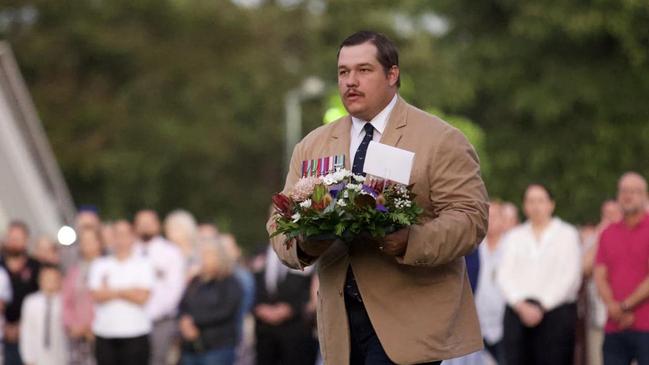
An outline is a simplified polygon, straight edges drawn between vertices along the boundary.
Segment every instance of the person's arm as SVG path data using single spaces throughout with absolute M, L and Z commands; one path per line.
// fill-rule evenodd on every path
M 597 243 L 590 247 L 584 255 L 582 262 L 582 272 L 585 278 L 589 278 L 593 275 L 595 264 L 595 259 L 597 251 L 598 246 Z
M 649 276 L 647 276 L 626 299 L 624 299 L 621 303 L 622 310 L 627 311 L 633 310 L 637 306 L 645 301 L 649 296 Z
M 615 300 L 613 294 L 612 290 L 608 282 L 608 276 L 607 267 L 603 264 L 599 263 L 595 265 L 594 276 L 599 295 L 606 306 L 610 318 L 615 321 L 619 321 L 623 313 L 620 303 Z
M 514 308 L 525 299 L 525 294 L 520 289 L 515 281 L 517 277 L 516 237 L 515 234 L 509 234 L 504 237 L 503 238 L 501 243 L 503 251 L 501 262 L 496 272 L 496 282 L 502 293 L 504 298 L 509 306 Z
M 270 239 L 273 248 L 282 262 L 290 268 L 302 270 L 306 267 L 314 263 L 321 254 L 325 252 L 334 241 L 314 241 L 310 242 L 294 240 L 287 242 L 285 235 L 278 235 Z M 301 162 L 303 159 L 303 142 L 299 142 L 294 148 L 284 188 L 282 193 L 287 194 L 300 178 Z M 275 213 L 269 219 L 266 225 L 267 230 L 270 236 L 276 231 Z
M 623 318 L 624 313 L 620 304 L 614 297 L 614 295 L 608 279 L 608 269 L 607 265 L 608 257 L 608 244 L 606 232 L 604 232 L 600 237 L 600 239 L 595 260 L 594 278 L 597 289 L 601 299 L 606 306 L 609 318 L 618 323 Z
M 96 261 L 90 267 L 88 277 L 88 287 L 93 300 L 98 303 L 103 303 L 112 300 L 117 299 L 117 295 L 116 291 L 112 290 L 107 286 L 108 274 L 105 268 L 101 263 Z
M 116 294 L 118 298 L 131 302 L 138 305 L 145 305 L 149 299 L 155 280 L 155 274 L 153 264 L 148 260 L 142 260 L 138 262 L 138 269 L 137 276 L 133 278 L 133 282 L 131 287 L 126 289 L 118 290 Z
M 91 295 L 94 301 L 98 303 L 103 303 L 120 298 L 119 292 L 115 290 L 112 290 L 106 287 L 94 290 L 91 290 Z
M 474 149 L 461 132 L 453 128 L 447 130 L 438 145 L 432 147 L 428 172 L 430 184 L 428 194 L 436 217 L 419 224 L 410 226 L 408 234 L 406 251 L 403 257 L 397 257 L 397 261 L 403 264 L 423 266 L 433 266 L 445 264 L 462 257 L 474 250 L 485 236 L 487 228 L 488 212 L 488 196 L 480 174 L 478 157 Z
M 133 303 L 139 305 L 144 305 L 148 300 L 150 296 L 150 289 L 134 288 L 130 289 L 120 290 L 115 292 L 116 298 L 125 300 Z

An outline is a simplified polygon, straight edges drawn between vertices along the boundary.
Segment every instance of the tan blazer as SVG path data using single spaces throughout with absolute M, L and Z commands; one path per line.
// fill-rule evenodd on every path
M 482 349 L 482 338 L 463 256 L 475 249 L 486 233 L 488 212 L 487 193 L 480 175 L 479 161 L 475 151 L 463 134 L 445 122 L 410 105 L 399 97 L 380 142 L 414 152 L 415 158 L 411 177 L 419 205 L 425 210 L 421 223 L 411 227 L 406 254 L 398 259 L 383 253 L 373 244 L 355 241 L 350 247 L 340 241 L 334 242 L 319 259 L 317 265 L 320 284 L 318 295 L 318 333 L 323 356 L 327 365 L 345 365 L 349 363 L 350 341 L 343 291 L 347 267 L 351 264 L 367 311 L 380 341 L 391 360 L 398 364 L 413 364 L 448 359 Z M 301 176 L 301 161 L 341 154 L 346 154 L 345 167 L 350 170 L 350 138 L 351 118 L 347 116 L 331 124 L 317 128 L 302 140 L 294 150 L 284 192 L 291 188 Z M 282 235 L 272 239 L 273 247 L 282 261 L 291 268 L 301 268 L 311 263 L 298 256 L 295 244 L 287 249 Z M 272 218 L 267 225 L 270 233 L 273 229 Z

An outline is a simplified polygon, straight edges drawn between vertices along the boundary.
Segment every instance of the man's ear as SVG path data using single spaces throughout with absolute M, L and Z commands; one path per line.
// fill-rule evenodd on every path
M 390 86 L 396 86 L 399 79 L 400 71 L 398 66 L 394 65 L 388 70 L 387 75 L 387 77 L 389 81 Z

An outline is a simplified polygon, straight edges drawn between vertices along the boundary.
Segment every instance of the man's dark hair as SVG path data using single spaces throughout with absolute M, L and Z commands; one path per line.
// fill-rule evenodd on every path
M 338 50 L 337 57 L 338 58 L 342 48 L 346 46 L 353 46 L 362 44 L 368 42 L 372 43 L 377 49 L 377 59 L 382 66 L 386 75 L 393 66 L 399 66 L 398 51 L 394 43 L 384 35 L 380 33 L 372 31 L 359 31 L 346 38 L 341 44 Z M 400 75 L 396 82 L 397 87 L 400 87 Z
M 22 230 L 26 237 L 30 235 L 30 231 L 28 226 L 24 221 L 18 220 L 14 220 L 10 222 L 8 226 L 8 230 L 14 229 L 18 229 Z

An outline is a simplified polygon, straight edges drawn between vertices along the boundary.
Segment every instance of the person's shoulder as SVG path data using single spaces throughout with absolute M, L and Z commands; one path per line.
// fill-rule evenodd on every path
M 183 255 L 182 252 L 178 246 L 173 242 L 167 239 L 163 238 L 161 246 L 166 255 L 173 256 L 174 259 L 177 259 L 182 260 Z
M 579 232 L 577 228 L 572 224 L 560 218 L 556 217 L 554 219 L 562 233 L 568 235 L 572 236 L 579 237 Z
M 599 238 L 600 245 L 608 245 L 610 241 L 614 240 L 623 225 L 623 222 L 614 222 L 606 226 L 602 231 Z
M 503 234 L 503 238 L 502 239 L 503 241 L 508 240 L 517 239 L 527 234 L 528 230 L 527 223 L 524 223 L 517 225 L 508 231 Z
M 411 125 L 419 130 L 440 135 L 453 135 L 464 136 L 458 129 L 447 122 L 440 117 L 423 110 L 404 101 L 402 101 L 404 105 L 408 125 Z
M 128 261 L 130 265 L 132 265 L 138 267 L 153 267 L 153 263 L 151 259 L 151 258 L 138 254 L 132 254 Z
M 325 124 L 318 127 L 314 129 L 305 136 L 300 142 L 301 145 L 310 145 L 314 143 L 325 141 L 332 136 L 336 134 L 343 133 L 344 124 L 349 123 L 350 115 L 346 115 L 330 123 Z M 346 131 L 348 133 L 350 132 Z
M 27 308 L 28 307 L 33 306 L 44 298 L 44 294 L 40 291 L 36 291 L 36 292 L 31 293 L 26 296 L 23 302 L 23 306 Z
M 94 259 L 90 265 L 92 266 L 90 267 L 102 267 L 110 264 L 114 262 L 115 260 L 113 256 L 111 255 L 104 255 L 106 256 L 101 256 Z

